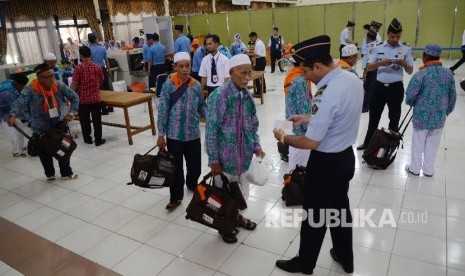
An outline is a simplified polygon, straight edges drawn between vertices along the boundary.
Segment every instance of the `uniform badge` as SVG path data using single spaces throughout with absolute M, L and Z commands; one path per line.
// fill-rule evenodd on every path
M 398 52 L 399 54 L 403 54 L 403 49 L 401 47 Z
M 293 48 L 291 48 L 290 51 L 291 53 L 295 53 L 295 49 Z
M 324 91 L 327 86 L 326 85 L 322 87 L 318 90 L 317 91 L 315 94 L 315 97 L 317 97 L 323 94 Z
M 317 105 L 315 103 L 312 107 L 312 115 L 315 115 L 317 113 L 318 109 Z

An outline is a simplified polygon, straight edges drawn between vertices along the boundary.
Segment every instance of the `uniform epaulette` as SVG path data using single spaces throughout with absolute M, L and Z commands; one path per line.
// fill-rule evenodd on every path
M 401 43 L 407 46 L 410 46 L 410 44 L 406 42 L 403 42 Z
M 315 96 L 316 97 L 320 96 L 324 91 L 326 89 L 327 85 L 322 86 L 319 90 L 316 91 Z
M 384 41 L 381 42 L 375 45 L 377 46 L 385 44 L 384 43 Z

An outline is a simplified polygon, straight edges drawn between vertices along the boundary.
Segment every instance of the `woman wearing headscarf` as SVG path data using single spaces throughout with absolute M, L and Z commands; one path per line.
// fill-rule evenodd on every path
M 240 34 L 235 34 L 234 38 L 235 40 L 233 44 L 231 46 L 230 52 L 232 56 L 234 56 L 238 54 L 247 54 L 249 50 L 248 49 L 245 44 L 241 41 L 241 37 Z

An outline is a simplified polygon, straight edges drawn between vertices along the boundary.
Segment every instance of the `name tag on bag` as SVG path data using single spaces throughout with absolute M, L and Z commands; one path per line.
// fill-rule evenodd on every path
M 49 114 L 50 118 L 57 118 L 59 115 L 58 109 L 56 108 L 50 108 L 49 110 Z

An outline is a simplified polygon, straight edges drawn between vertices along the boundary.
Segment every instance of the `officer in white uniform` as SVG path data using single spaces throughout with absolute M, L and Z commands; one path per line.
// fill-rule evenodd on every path
M 340 57 L 342 56 L 342 48 L 347 45 L 350 44 L 355 44 L 357 47 L 357 43 L 354 43 L 352 40 L 352 32 L 354 28 L 355 24 L 356 23 L 352 21 L 348 21 L 346 28 L 344 28 L 340 35 L 340 45 L 339 49 Z
M 352 221 L 348 196 L 349 182 L 353 177 L 355 169 L 355 158 L 352 146 L 357 139 L 363 99 L 363 90 L 362 83 L 358 77 L 342 69 L 333 63 L 330 53 L 330 38 L 325 35 L 307 40 L 295 45 L 291 51 L 296 58 L 303 59 L 303 69 L 312 82 L 316 84 L 318 90 L 313 101 L 312 115 L 298 115 L 291 117 L 295 124 L 309 122 L 306 134 L 301 136 L 287 135 L 281 130 L 274 130 L 275 137 L 283 143 L 297 148 L 312 149 L 307 165 L 303 191 L 303 207 L 305 211 L 312 210 L 308 215 L 315 224 L 323 221 L 328 222 L 325 217 L 320 217 L 320 212 L 337 210 L 340 214 L 335 216 L 347 223 Z M 300 247 L 298 255 L 290 260 L 279 260 L 275 265 L 288 272 L 299 272 L 311 275 L 316 264 L 327 228 L 326 223 L 321 226 L 311 224 L 307 218 L 302 222 L 300 238 Z M 333 247 L 330 251 L 332 258 L 341 264 L 343 269 L 347 273 L 353 273 L 353 265 L 352 228 L 340 225 L 330 227 Z M 345 217 L 340 217 L 343 212 Z
M 371 23 L 371 30 L 375 32 L 376 32 L 376 44 L 380 44 L 382 41 L 382 39 L 380 35 L 379 36 L 379 31 L 381 27 L 383 24 L 379 22 L 372 20 Z
M 369 123 L 367 132 L 363 144 L 357 147 L 357 150 L 365 150 L 368 146 L 372 136 L 377 128 L 386 103 L 389 110 L 389 129 L 393 131 L 397 132 L 401 115 L 401 106 L 404 96 L 403 75 L 404 69 L 408 74 L 412 74 L 414 62 L 411 52 L 410 46 L 406 43 L 400 41 L 402 30 L 402 25 L 395 17 L 390 24 L 387 33 L 388 39 L 376 47 L 374 54 L 370 56 L 366 67 L 367 71 L 377 70 L 376 82 L 369 108 Z
M 365 54 L 363 57 L 362 62 L 363 77 L 364 85 L 364 90 L 365 92 L 362 113 L 366 113 L 369 109 L 369 105 L 374 88 L 376 82 L 377 70 L 371 71 L 366 71 L 366 66 L 368 62 L 369 57 L 373 55 L 375 51 L 377 45 L 376 41 L 376 37 L 377 33 L 373 30 L 369 30 L 366 35 L 367 44 Z

